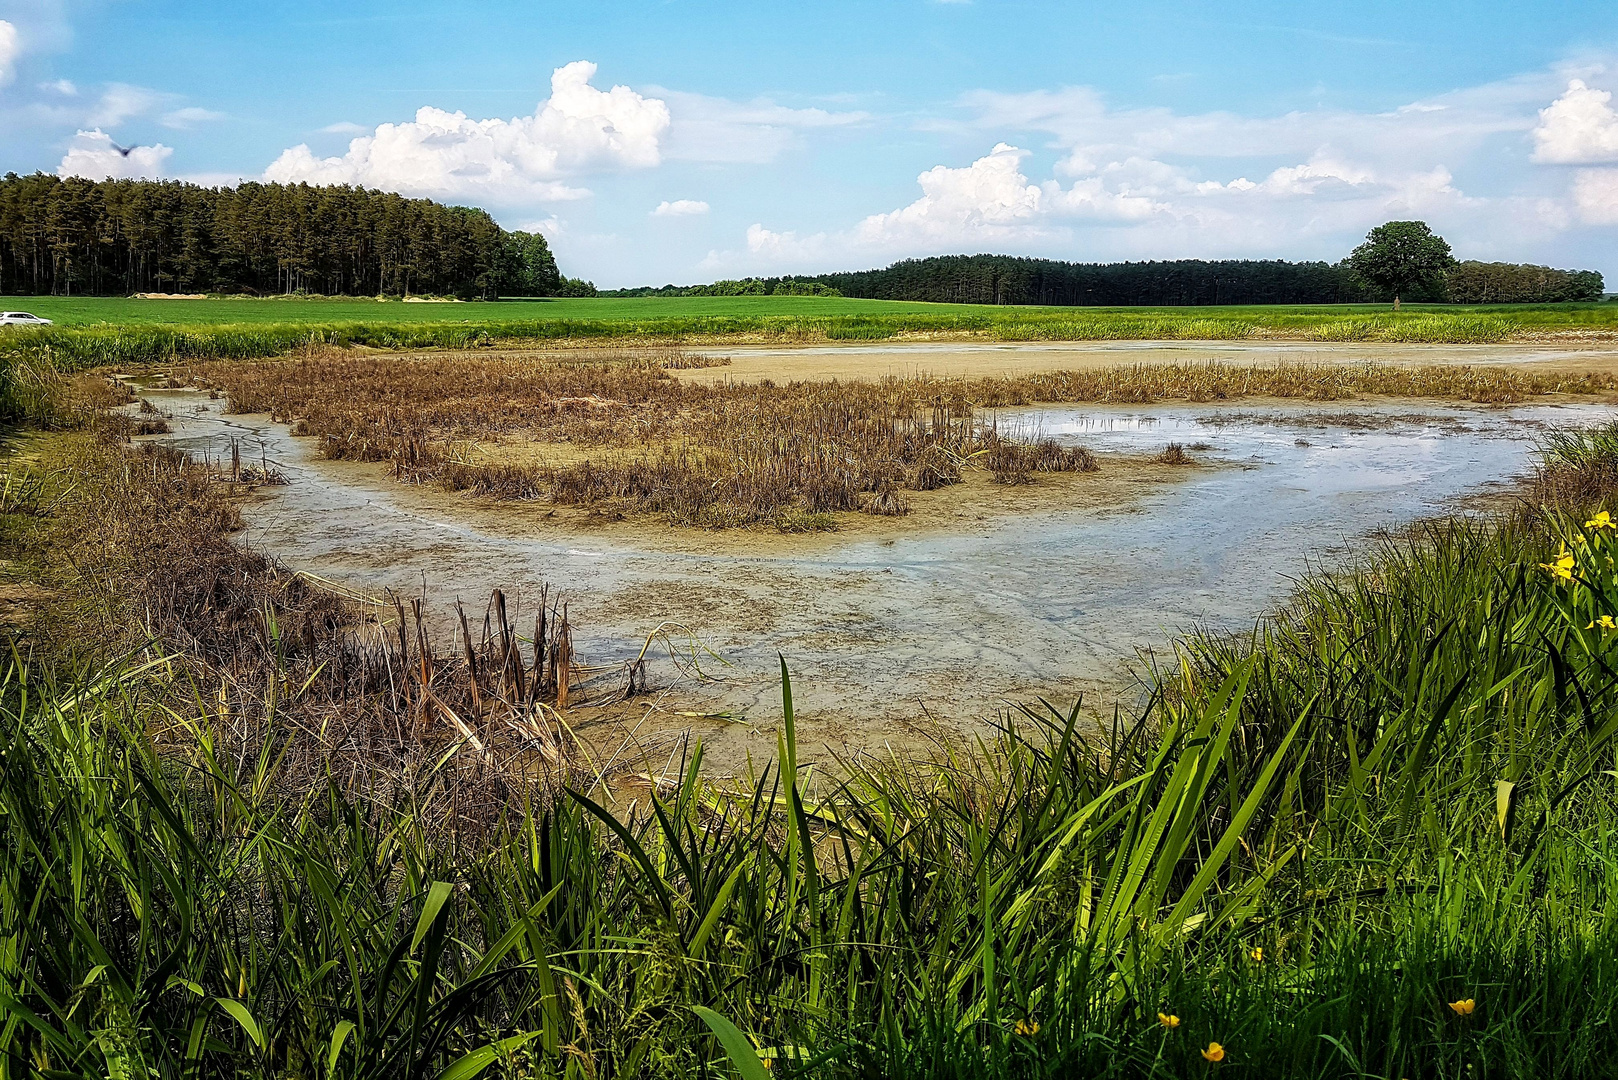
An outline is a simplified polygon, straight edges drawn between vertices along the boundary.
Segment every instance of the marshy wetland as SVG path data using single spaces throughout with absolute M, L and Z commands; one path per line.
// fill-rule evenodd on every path
M 8 392 L 23 417 L 0 496 L 13 658 L 2 684 L 0 980 L 19 1075 L 139 1060 L 155 1074 L 380 1075 L 864 1077 L 1591 1076 L 1616 1058 L 1618 803 L 1609 772 L 1618 740 L 1618 437 L 1612 355 L 1381 353 L 1330 346 L 1263 356 L 1144 344 L 1124 367 L 1019 351 L 775 353 L 667 349 L 382 354 L 313 343 L 277 360 L 121 366 L 69 377 L 19 366 Z
M 799 734 L 805 760 L 861 751 L 908 754 L 986 734 L 989 720 L 1016 701 L 1087 699 L 1092 722 L 1145 693 L 1140 677 L 1187 631 L 1235 632 L 1277 607 L 1309 571 L 1351 563 L 1373 534 L 1511 501 L 1545 431 L 1605 423 L 1612 410 L 1589 395 L 1602 377 L 1587 370 L 1546 373 L 1543 354 L 1510 369 L 1402 365 L 1335 350 L 1313 357 L 1294 350 L 1261 366 L 1190 360 L 1174 349 L 1143 364 L 966 377 L 884 376 L 873 380 L 726 378 L 751 359 L 668 350 L 376 358 L 323 349 L 289 362 L 176 369 L 174 381 L 212 386 L 144 391 L 172 431 L 147 437 L 220 462 L 233 452 L 287 477 L 242 505 L 244 546 L 369 596 L 424 596 L 445 641 L 453 637 L 449 601 L 478 602 L 496 585 L 530 608 L 544 587 L 567 595 L 585 655 L 604 662 L 639 654 L 648 636 L 674 627 L 676 661 L 664 640 L 651 669 L 660 695 L 585 731 L 609 744 L 631 725 L 642 748 L 701 738 L 715 774 L 745 773 L 749 756 L 768 755 L 778 725 L 778 655 L 800 673 Z M 779 376 L 795 354 L 771 352 Z M 895 345 L 862 357 L 906 357 Z

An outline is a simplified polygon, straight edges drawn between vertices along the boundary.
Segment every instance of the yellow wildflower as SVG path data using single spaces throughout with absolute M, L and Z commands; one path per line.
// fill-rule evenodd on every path
M 1029 1020 L 1018 1020 L 1015 1025 L 1014 1030 L 1017 1035 L 1030 1037 L 1037 1035 L 1040 1027 L 1037 1022 Z
M 1225 1056 L 1225 1051 L 1221 1044 L 1215 1042 L 1211 1042 L 1206 1050 L 1201 1051 L 1202 1056 L 1208 1061 L 1216 1063 L 1221 1062 Z
M 1613 630 L 1618 629 L 1618 624 L 1611 615 L 1602 615 L 1587 625 L 1586 630 L 1598 628 L 1605 630 Z
M 1449 1003 L 1449 1007 L 1458 1015 L 1463 1016 L 1470 1016 L 1475 1010 L 1475 999 L 1469 998 Z
M 1178 1027 L 1180 1023 L 1178 1015 L 1168 1014 L 1159 1011 L 1157 1015 L 1161 1026 L 1167 1029 L 1173 1029 Z
M 1251 960 L 1256 963 L 1262 963 L 1264 958 L 1263 947 L 1255 947 L 1249 953 Z
M 1563 545 L 1560 555 L 1555 563 L 1540 564 L 1541 568 L 1550 573 L 1554 578 L 1564 581 L 1571 581 L 1573 577 L 1573 569 L 1575 565 L 1575 558 Z
M 1618 530 L 1618 523 L 1613 520 L 1608 511 L 1600 511 L 1593 518 L 1585 522 L 1585 528 L 1602 529 L 1611 529 Z

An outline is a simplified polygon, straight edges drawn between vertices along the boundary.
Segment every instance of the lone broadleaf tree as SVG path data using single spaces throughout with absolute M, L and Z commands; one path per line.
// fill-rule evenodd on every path
M 1449 244 L 1421 221 L 1392 221 L 1372 229 L 1364 242 L 1352 252 L 1347 261 L 1355 273 L 1381 290 L 1392 293 L 1395 311 L 1399 308 L 1400 295 L 1416 285 L 1436 283 L 1456 264 Z

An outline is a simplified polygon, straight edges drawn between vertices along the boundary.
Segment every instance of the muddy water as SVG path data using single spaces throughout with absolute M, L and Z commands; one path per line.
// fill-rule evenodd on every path
M 714 681 L 679 680 L 666 660 L 655 673 L 668 689 L 646 731 L 697 729 L 725 769 L 772 750 L 778 709 L 777 652 L 792 665 L 806 741 L 841 749 L 909 746 L 927 730 L 969 731 L 1007 699 L 1068 701 L 1083 690 L 1098 711 L 1110 712 L 1128 661 L 1193 624 L 1239 629 L 1279 602 L 1306 567 L 1339 558 L 1369 532 L 1454 508 L 1530 466 L 1535 436 L 1546 426 L 1604 422 L 1614 410 L 1593 405 L 1466 408 L 1430 403 L 1234 406 L 1058 407 L 1002 413 L 999 421 L 1085 445 L 1102 456 L 1153 451 L 1179 441 L 1199 464 L 1109 510 L 1054 507 L 1012 519 L 979 521 L 963 532 L 884 541 L 823 539 L 797 548 L 719 549 L 707 533 L 673 533 L 653 546 L 593 534 L 524 529 L 466 513 L 467 502 L 401 487 L 368 470 L 319 460 L 313 444 L 262 416 L 227 416 L 202 394 L 149 394 L 174 414 L 172 442 L 219 457 L 239 438 L 246 462 L 265 457 L 292 480 L 247 508 L 244 543 L 300 568 L 370 592 L 425 593 L 442 608 L 459 597 L 478 609 L 493 585 L 532 598 L 543 581 L 567 592 L 587 661 L 620 661 L 664 619 L 684 623 L 731 666 L 706 662 Z M 742 722 L 684 718 L 680 712 L 726 710 Z

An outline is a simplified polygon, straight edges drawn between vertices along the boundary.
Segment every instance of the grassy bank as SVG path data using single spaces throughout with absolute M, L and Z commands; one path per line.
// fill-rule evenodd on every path
M 1010 715 L 994 743 L 929 762 L 851 761 L 837 778 L 799 770 L 786 678 L 781 739 L 769 766 L 734 788 L 704 782 L 695 750 L 663 785 L 615 799 L 584 775 L 532 802 L 521 791 L 473 832 L 442 811 L 470 781 L 476 755 L 453 739 L 410 750 L 408 734 L 441 723 L 427 694 L 384 689 L 419 653 L 375 661 L 376 682 L 324 712 L 299 712 L 300 685 L 336 663 L 332 633 L 302 652 L 299 604 L 266 587 L 230 604 L 208 567 L 235 565 L 223 547 L 179 576 L 196 607 L 146 623 L 177 672 L 238 672 L 223 697 L 129 662 L 72 670 L 14 659 L 0 694 L 0 1045 L 7 1075 L 461 1076 L 618 1076 L 1575 1077 L 1604 1075 L 1618 1055 L 1618 789 L 1609 770 L 1618 746 L 1618 574 L 1611 566 L 1618 430 L 1556 440 L 1530 510 L 1495 522 L 1449 522 L 1385 541 L 1356 568 L 1308 581 L 1287 611 L 1240 638 L 1190 637 L 1158 674 L 1149 708 L 1096 733 L 1073 711 L 1035 707 Z M 32 529 L 82 531 L 116 513 L 130 570 L 103 576 L 85 556 L 66 561 L 111 582 L 127 625 L 181 586 L 172 576 L 142 577 L 128 545 L 223 533 L 229 522 L 202 515 L 181 530 L 149 527 L 215 498 L 217 484 L 188 495 L 181 463 L 142 454 L 124 472 L 62 460 L 53 498 L 10 508 Z M 401 748 L 384 785 L 317 741 L 328 723 L 391 691 Z M 112 501 L 92 481 L 107 474 L 129 494 Z
M 60 370 L 200 358 L 240 359 L 273 356 L 313 340 L 390 349 L 453 348 L 544 342 L 651 342 L 672 343 L 875 341 L 914 336 L 1013 341 L 1145 339 L 1224 340 L 1275 338 L 1295 340 L 1460 343 L 1495 343 L 1523 333 L 1570 331 L 1611 332 L 1618 328 L 1618 304 L 1489 307 L 1413 306 L 1395 314 L 1383 306 L 1080 309 L 928 304 L 808 297 L 725 298 L 580 299 L 449 304 L 412 304 L 359 300 L 174 300 L 15 298 L 6 302 L 58 320 L 56 328 L 0 332 L 0 352 L 55 364 Z

